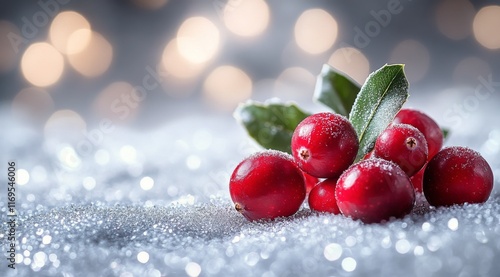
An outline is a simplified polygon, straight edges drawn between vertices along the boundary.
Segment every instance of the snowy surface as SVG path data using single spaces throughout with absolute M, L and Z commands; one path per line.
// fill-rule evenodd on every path
M 473 129 L 457 132 L 448 140 L 447 145 L 465 145 L 480 151 L 493 168 L 495 176 L 494 193 L 485 204 L 436 209 L 427 207 L 421 195 L 413 213 L 405 218 L 387 223 L 366 225 L 342 216 L 312 213 L 305 204 L 295 216 L 268 222 L 248 222 L 233 209 L 228 190 L 228 177 L 240 159 L 259 149 L 246 136 L 243 130 L 228 116 L 198 116 L 174 121 L 154 131 L 133 131 L 118 127 L 88 153 L 80 153 L 73 146 L 83 138 L 61 140 L 61 136 L 40 133 L 8 121 L 5 130 L 10 130 L 5 139 L 6 150 L 2 150 L 2 164 L 14 159 L 17 163 L 18 181 L 16 201 L 19 225 L 16 230 L 17 256 L 16 270 L 10 270 L 4 257 L 0 265 L 1 276 L 319 276 L 498 276 L 500 269 L 500 139 L 499 116 L 495 114 L 494 125 L 484 124 L 480 131 Z M 7 228 L 6 193 L 4 188 L 0 198 L 3 242 Z M 1 252 L 7 255 L 5 242 Z

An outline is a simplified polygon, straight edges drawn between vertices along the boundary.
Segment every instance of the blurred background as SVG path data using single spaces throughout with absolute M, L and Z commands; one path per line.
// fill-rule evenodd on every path
M 226 0 L 195 1 L 175 0 L 135 0 L 91 1 L 60 0 L 18 1 L 1 0 L 0 8 L 0 113 L 6 134 L 2 135 L 8 158 L 19 159 L 22 163 L 19 175 L 23 182 L 40 182 L 39 188 L 50 187 L 50 176 L 57 175 L 57 180 L 91 192 L 101 184 L 108 184 L 112 195 L 118 200 L 129 192 L 119 185 L 133 179 L 134 188 L 142 192 L 151 190 L 155 180 L 163 180 L 163 187 L 172 198 L 195 191 L 178 184 L 194 183 L 193 171 L 203 178 L 196 187 L 207 191 L 206 195 L 218 190 L 226 191 L 227 175 L 241 157 L 255 150 L 255 146 L 241 139 L 247 137 L 231 116 L 238 103 L 251 99 L 262 101 L 275 96 L 285 101 L 295 101 L 311 112 L 327 109 L 312 102 L 315 82 L 323 64 L 327 63 L 351 76 L 361 85 L 369 73 L 388 63 L 405 63 L 411 96 L 407 106 L 422 109 L 442 125 L 452 129 L 452 138 L 447 142 L 465 144 L 477 149 L 490 161 L 500 154 L 499 104 L 500 96 L 500 6 L 498 1 L 441 0 L 437 1 L 387 0 L 373 1 L 302 1 Z M 133 190 L 127 197 L 137 200 Z M 213 188 L 204 186 L 208 181 L 215 184 Z M 50 193 L 64 199 L 65 194 Z M 221 148 L 234 153 L 219 153 Z M 115 160 L 120 166 L 110 166 Z
M 88 275 L 147 276 L 216 274 L 224 266 L 234 266 L 234 272 L 249 269 L 273 270 L 303 268 L 311 270 L 326 259 L 339 275 L 379 268 L 377 262 L 400 261 L 381 270 L 393 273 L 394 264 L 419 275 L 484 275 L 494 271 L 493 261 L 498 257 L 498 229 L 487 205 L 477 210 L 470 204 L 465 210 L 466 215 L 454 208 L 423 216 L 413 226 L 398 222 L 386 227 L 369 226 L 367 230 L 341 219 L 310 221 L 299 220 L 297 225 L 275 225 L 267 238 L 266 225 L 250 225 L 244 228 L 230 216 L 229 178 L 236 165 L 246 156 L 260 149 L 231 116 L 238 103 L 251 99 L 262 101 L 276 97 L 284 101 L 295 101 L 309 113 L 328 109 L 312 101 L 317 76 L 326 62 L 362 84 L 369 73 L 388 63 L 403 63 L 410 83 L 410 97 L 406 106 L 421 109 L 452 132 L 444 145 L 464 145 L 479 151 L 492 167 L 496 179 L 492 204 L 497 205 L 500 186 L 500 3 L 496 0 L 439 0 L 433 1 L 391 0 L 351 1 L 177 0 L 47 0 L 25 1 L 0 0 L 0 180 L 7 180 L 7 161 L 16 163 L 16 208 L 19 212 L 17 272 L 9 270 L 10 276 L 57 275 L 72 276 L 81 272 L 102 272 Z M 216 205 L 176 210 L 177 204 L 195 204 L 212 202 Z M 6 189 L 0 195 L 1 214 L 7 214 L 7 193 Z M 109 248 L 99 238 L 118 246 Z M 172 243 L 180 248 L 159 247 Z M 142 210 L 140 206 L 160 208 Z M 326 229 L 329 221 L 335 229 Z M 271 270 L 263 275 L 275 276 Z M 378 255 L 374 258 L 367 249 Z
M 14 116 L 34 120 L 37 127 L 46 129 L 63 117 L 78 125 L 94 125 L 107 117 L 116 124 L 138 128 L 151 128 L 193 113 L 231 113 L 238 103 L 247 99 L 264 100 L 271 97 L 297 101 L 305 105 L 310 104 L 316 77 L 323 63 L 328 63 L 362 83 L 369 73 L 387 63 L 405 63 L 413 98 L 436 99 L 449 89 L 460 87 L 476 88 L 482 78 L 500 82 L 500 8 L 497 1 L 470 1 L 462 0 L 416 1 L 403 0 L 365 1 L 301 1 L 285 4 L 278 1 L 244 0 L 181 1 L 167 0 L 75 1 L 67 0 L 42 0 L 38 1 L 1 1 L 0 18 L 0 87 L 2 103 L 11 108 Z

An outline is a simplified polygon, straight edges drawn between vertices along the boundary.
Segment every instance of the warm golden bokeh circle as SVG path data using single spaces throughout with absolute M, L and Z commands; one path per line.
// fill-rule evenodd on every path
M 336 40 L 338 32 L 338 26 L 337 22 L 333 17 L 333 16 L 323 9 L 309 9 L 311 10 L 304 11 L 297 20 L 294 29 L 295 40 L 298 46 L 304 51 L 310 54 L 320 54 L 330 49 Z
M 204 17 L 190 17 L 181 24 L 177 33 L 177 44 L 179 53 L 187 60 L 193 63 L 202 63 L 206 62 L 214 57 L 218 51 L 220 42 L 220 34 L 218 29 L 212 21 Z
M 87 19 L 79 13 L 74 11 L 63 11 L 54 18 L 50 26 L 49 33 L 50 43 L 60 52 L 66 54 L 75 54 L 83 50 L 90 43 L 91 37 L 91 26 Z M 75 32 L 79 31 L 84 30 L 79 32 L 75 36 Z M 75 40 L 79 41 L 77 44 Z
M 216 68 L 206 78 L 203 85 L 205 98 L 216 108 L 222 110 L 232 110 L 241 102 L 250 98 L 252 91 L 252 80 L 244 71 L 236 67 L 228 65 L 224 65 Z
M 418 41 L 411 39 L 407 39 L 409 40 L 404 40 L 397 44 L 392 51 L 390 56 L 389 63 L 405 64 L 405 72 L 410 82 L 416 82 L 422 79 L 427 73 L 429 69 L 430 65 L 431 59 L 429 51 L 425 45 Z
M 255 0 L 251 1 L 241 1 L 236 4 L 229 0 L 225 5 L 223 15 L 224 19 L 224 23 L 228 30 L 237 35 L 245 37 L 250 37 L 260 35 L 267 27 L 270 20 L 270 12 L 268 4 L 262 0 Z
M 58 81 L 62 75 L 64 68 L 64 61 L 63 57 L 51 44 L 44 42 L 38 42 L 40 43 L 35 43 L 29 46 L 24 53 L 21 60 L 21 71 L 26 80 L 35 86 L 42 87 L 50 86 Z
M 83 75 L 87 77 L 94 77 L 99 76 L 105 73 L 109 68 L 111 64 L 113 57 L 113 48 L 109 41 L 100 34 L 96 32 L 92 32 L 91 39 L 89 43 L 85 49 L 77 53 L 71 54 L 68 55 L 69 64 L 78 72 Z
M 363 84 L 368 76 L 370 71 L 370 64 L 368 59 L 361 51 L 356 48 L 350 47 L 343 47 L 336 50 L 330 57 L 328 61 L 328 64 L 337 69 L 343 72 L 350 77 L 360 84 Z
M 467 0 L 444 0 L 439 3 L 436 9 L 435 19 L 438 29 L 442 34 L 451 39 L 456 40 L 464 39 L 470 35 L 472 30 L 472 22 L 476 11 L 472 3 Z
M 500 49 L 500 6 L 498 5 L 490 5 L 492 6 L 487 6 L 478 11 L 474 19 L 473 24 L 473 29 L 474 35 L 477 41 L 483 46 L 489 49 Z
M 192 78 L 198 75 L 203 67 L 203 64 L 197 63 L 192 63 L 179 53 L 178 44 L 175 38 L 168 43 L 163 52 L 161 60 L 161 66 L 165 69 L 167 73 L 177 78 L 184 79 Z

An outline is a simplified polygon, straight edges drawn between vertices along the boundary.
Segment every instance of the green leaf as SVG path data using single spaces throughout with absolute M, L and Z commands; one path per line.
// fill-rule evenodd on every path
M 409 96 L 408 91 L 409 84 L 404 73 L 404 65 L 400 64 L 394 65 L 386 65 L 374 72 L 370 74 L 365 83 L 362 87 L 356 99 L 351 112 L 349 118 L 355 129 L 360 143 L 360 147 L 355 161 L 361 160 L 360 159 L 373 148 L 376 139 L 385 128 L 390 124 Z
M 447 128 L 441 128 L 441 130 L 443 134 L 443 140 L 446 140 L 450 133 L 450 130 Z
M 309 115 L 294 104 L 290 103 L 263 103 L 251 102 L 240 104 L 234 113 L 234 117 L 245 127 L 249 135 L 258 143 L 265 148 L 278 150 L 291 153 L 291 141 L 292 135 L 297 125 L 305 118 Z
M 317 79 L 313 100 L 320 102 L 329 107 L 337 113 L 346 116 L 348 116 L 355 101 L 357 95 L 360 90 L 360 86 L 354 81 L 343 73 L 336 70 L 328 64 L 324 64 L 320 74 Z

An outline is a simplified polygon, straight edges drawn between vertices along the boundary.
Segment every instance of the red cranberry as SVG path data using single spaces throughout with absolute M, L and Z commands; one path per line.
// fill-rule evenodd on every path
M 340 214 L 340 211 L 337 205 L 335 195 L 335 190 L 337 179 L 335 178 L 331 178 L 323 181 L 316 185 L 311 191 L 309 195 L 308 200 L 309 206 L 312 210 L 320 212 L 326 212 L 336 214 Z
M 426 162 L 428 153 L 427 143 L 423 134 L 419 130 L 412 126 L 407 124 L 394 124 L 385 129 L 378 137 L 375 144 L 374 153 L 376 157 L 391 161 L 399 165 L 405 172 L 408 176 L 412 176 L 419 171 Z
M 365 223 L 374 223 L 388 220 L 392 217 L 401 218 L 412 211 L 415 201 L 415 193 L 408 176 L 404 172 L 401 168 L 392 162 L 377 158 L 372 158 L 367 160 L 363 160 L 353 165 L 342 174 L 337 182 L 336 191 L 337 204 L 341 213 L 354 219 L 359 219 Z
M 430 160 L 433 156 L 437 154 L 441 148 L 443 144 L 443 136 L 442 131 L 436 122 L 432 118 L 425 114 L 419 111 L 411 109 L 401 109 L 394 119 L 394 124 L 402 123 L 411 125 L 418 129 L 424 136 L 427 142 L 428 148 L 428 160 Z
M 309 194 L 312 189 L 319 183 L 319 179 L 318 178 L 308 174 L 304 172 L 301 173 L 303 173 L 306 187 L 306 194 Z
M 306 191 L 303 174 L 297 166 L 290 155 L 285 153 L 273 150 L 267 150 L 251 156 L 242 161 L 235 169 L 232 174 L 229 185 L 230 195 L 235 205 L 236 210 L 249 220 L 270 219 L 283 216 L 290 216 L 297 212 L 305 198 Z
M 445 148 L 438 153 L 427 165 L 424 173 L 423 190 L 425 196 L 430 205 L 435 206 L 449 206 L 457 204 L 470 203 L 484 203 L 489 197 L 493 187 L 493 176 L 492 169 L 484 158 L 478 152 L 465 147 L 455 146 Z
M 346 169 L 352 164 L 356 156 L 359 146 L 357 135 L 351 123 L 344 117 L 340 115 L 331 113 L 318 113 L 310 116 L 303 120 L 296 128 L 293 134 L 291 145 L 293 155 L 300 168 L 307 173 L 313 176 L 321 178 L 336 178 Z

